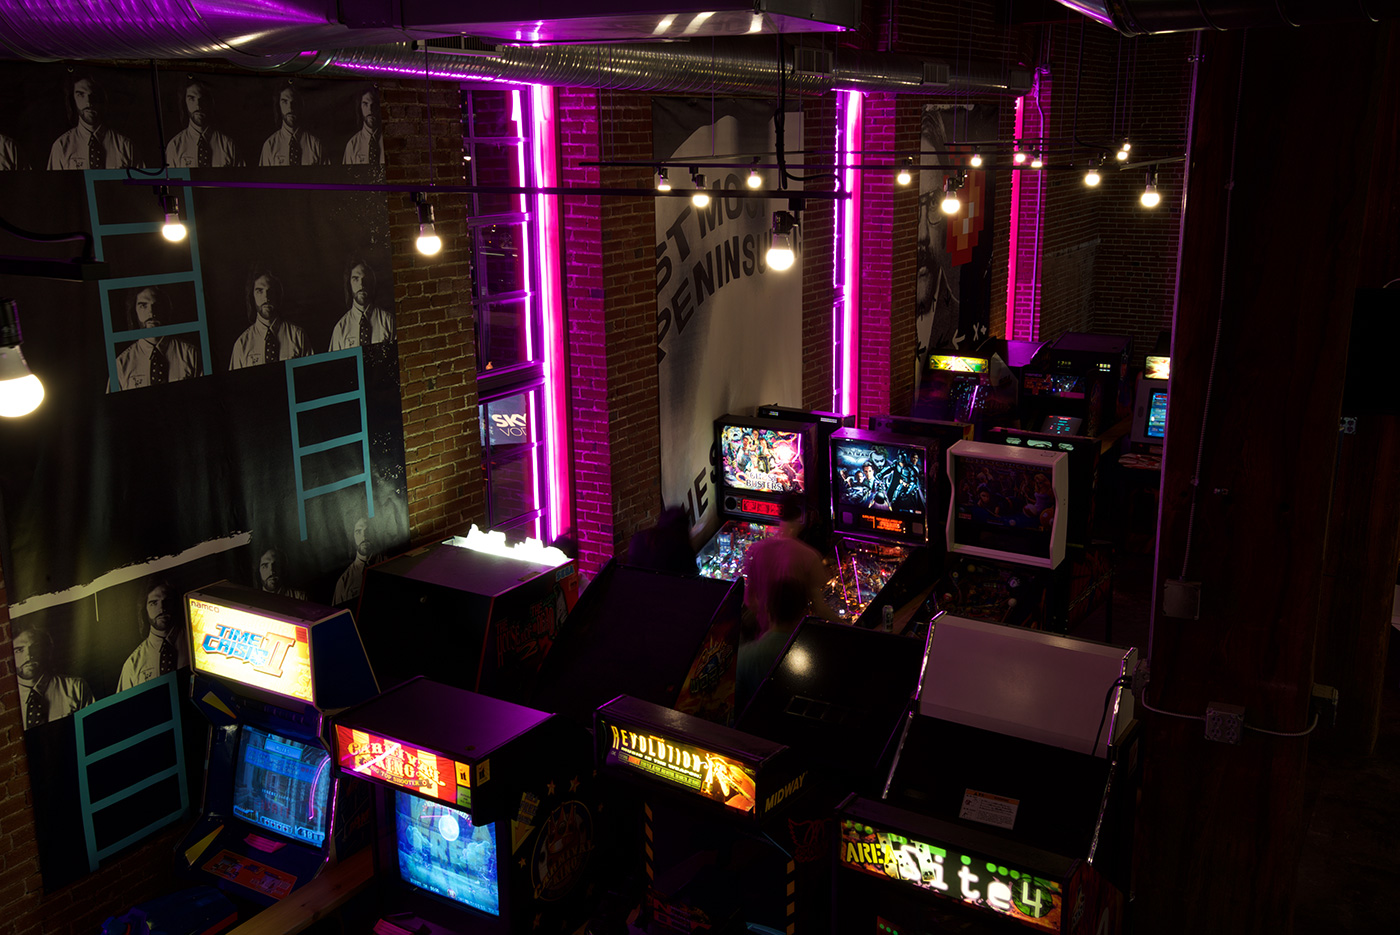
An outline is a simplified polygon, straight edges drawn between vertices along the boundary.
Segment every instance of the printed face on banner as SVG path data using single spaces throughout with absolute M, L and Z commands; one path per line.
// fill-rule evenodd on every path
M 747 413 L 766 403 L 797 405 L 802 393 L 801 354 L 802 273 L 800 236 L 797 265 L 783 273 L 770 269 L 765 262 L 773 211 L 778 205 L 756 199 L 723 196 L 724 191 L 745 192 L 749 159 L 731 169 L 706 170 L 706 186 L 716 190 L 707 206 L 699 209 L 687 198 L 655 199 L 657 328 L 662 493 L 664 502 L 685 509 L 693 535 L 712 519 L 720 468 L 714 448 L 713 421 L 727 413 Z M 774 149 L 771 104 L 731 99 L 712 111 L 711 102 L 657 97 L 653 101 L 653 137 L 656 156 L 664 161 L 724 153 L 764 153 Z M 801 148 L 801 114 L 786 114 L 784 147 L 795 152 Z M 674 169 L 670 175 L 678 191 L 690 183 Z

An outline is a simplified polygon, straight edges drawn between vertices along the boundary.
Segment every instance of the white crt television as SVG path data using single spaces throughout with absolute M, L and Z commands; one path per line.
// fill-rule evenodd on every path
M 1056 568 L 1064 560 L 1069 503 L 1069 457 L 1067 452 L 1025 448 L 961 440 L 947 450 L 947 468 L 952 490 L 946 525 L 947 551 L 1048 568 Z

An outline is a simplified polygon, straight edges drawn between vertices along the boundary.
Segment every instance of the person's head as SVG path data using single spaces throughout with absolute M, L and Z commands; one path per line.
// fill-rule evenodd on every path
M 201 131 L 207 128 L 212 120 L 214 109 L 214 100 L 210 86 L 201 79 L 191 78 L 185 86 L 183 97 L 184 109 L 187 121 Z
M 260 589 L 269 592 L 277 592 L 282 585 L 282 576 L 284 572 L 284 560 L 281 550 L 274 547 L 268 549 L 261 554 L 258 565 L 258 578 Z
M 354 258 L 347 263 L 345 270 L 344 286 L 347 306 L 352 304 L 363 309 L 368 307 L 373 300 L 377 284 L 377 277 L 372 267 L 364 259 Z
M 75 72 L 70 78 L 67 87 L 67 103 L 70 122 L 81 123 L 90 129 L 96 129 L 101 123 L 105 113 L 106 97 L 105 90 L 97 79 L 89 73 Z
M 167 294 L 158 286 L 146 286 L 129 295 L 127 300 L 128 324 L 131 329 L 152 328 L 170 323 L 169 304 Z
M 281 283 L 271 271 L 265 268 L 255 268 L 248 276 L 246 284 L 246 293 L 249 322 L 260 319 L 265 323 L 269 324 L 277 319 L 282 297 Z
M 801 532 L 805 519 L 805 511 L 802 499 L 795 494 L 787 493 L 780 498 L 778 508 L 779 533 L 783 535 L 794 536 Z
M 946 249 L 947 218 L 941 211 L 942 192 L 947 171 L 939 168 L 925 168 L 920 171 L 920 188 L 916 270 L 916 328 L 918 344 L 921 349 L 945 346 L 957 328 L 956 316 L 935 322 L 934 318 L 940 277 L 953 298 L 959 299 L 959 280 Z M 954 109 L 938 106 L 925 106 L 921 123 L 921 145 L 924 150 L 938 152 L 928 158 L 936 164 L 947 165 L 952 157 L 943 153 L 948 149 L 945 121 L 955 113 Z
M 39 679 L 48 671 L 54 654 L 52 639 L 46 628 L 35 626 L 24 626 L 17 621 L 12 642 L 17 677 L 26 682 L 33 682 Z
M 280 90 L 277 97 L 277 115 L 279 123 L 290 130 L 297 129 L 301 116 L 301 93 L 295 86 L 289 84 Z
M 352 537 L 355 548 L 356 558 L 362 561 L 366 560 L 372 555 L 374 548 L 374 542 L 372 536 L 372 531 L 369 518 L 364 515 L 360 515 L 353 524 L 352 531 Z
M 157 577 L 148 579 L 142 592 L 141 619 L 149 625 L 151 629 L 164 638 L 173 637 L 180 626 L 179 605 L 179 594 L 166 579 Z
M 794 628 L 803 618 L 807 610 L 809 599 L 807 591 L 802 582 L 794 578 L 784 578 L 776 582 L 770 595 L 768 611 L 770 626 L 784 628 Z
M 380 126 L 380 103 L 378 87 L 370 86 L 357 96 L 356 101 L 358 116 L 363 125 L 367 127 L 373 132 L 377 131 Z

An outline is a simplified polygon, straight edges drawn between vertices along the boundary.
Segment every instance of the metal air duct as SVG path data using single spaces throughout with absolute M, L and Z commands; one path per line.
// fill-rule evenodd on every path
M 1212 29 L 1221 30 L 1276 26 L 1307 26 L 1328 23 L 1379 21 L 1400 15 L 1400 0 L 1058 0 L 1062 5 L 1129 36 Z

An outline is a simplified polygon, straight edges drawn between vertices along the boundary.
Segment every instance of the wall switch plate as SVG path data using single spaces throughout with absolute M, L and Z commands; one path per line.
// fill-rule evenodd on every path
M 1205 722 L 1205 739 L 1212 741 L 1231 744 L 1240 744 L 1243 735 L 1245 710 L 1242 706 L 1232 705 L 1216 702 L 1210 702 L 1207 708 Z

